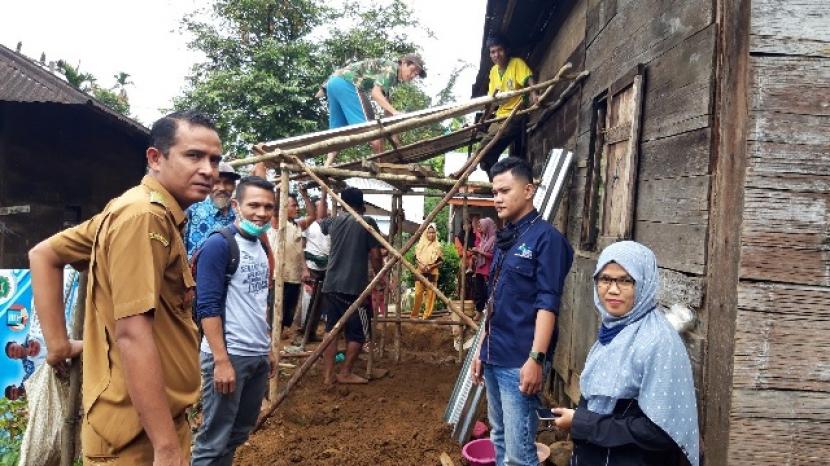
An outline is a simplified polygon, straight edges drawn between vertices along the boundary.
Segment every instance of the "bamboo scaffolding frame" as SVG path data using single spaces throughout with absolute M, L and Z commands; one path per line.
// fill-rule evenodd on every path
M 356 134 L 345 136 L 333 136 L 321 141 L 296 147 L 283 149 L 278 146 L 280 141 L 255 145 L 257 151 L 264 152 L 260 155 L 228 162 L 231 166 L 236 167 L 263 162 L 268 162 L 284 156 L 297 156 L 305 158 L 340 150 L 398 133 L 469 113 L 490 103 L 497 103 L 541 89 L 546 89 L 537 103 L 519 114 L 523 114 L 539 109 L 538 105 L 550 92 L 553 85 L 561 81 L 565 72 L 573 66 L 567 62 L 559 71 L 554 78 L 532 86 L 513 91 L 502 93 L 496 96 L 487 96 L 478 98 L 452 108 L 423 116 L 414 117 L 400 122 L 378 128 L 373 122 Z
M 345 323 L 358 308 L 370 293 L 372 288 L 380 281 L 381 276 L 399 262 L 397 257 L 392 257 L 367 285 L 363 291 L 338 320 L 320 344 L 295 372 L 286 384 L 285 388 L 271 401 L 267 410 L 259 416 L 254 430 L 258 429 L 286 398 L 292 389 L 322 354 L 325 349 L 338 337 Z M 465 163 L 462 174 L 453 186 L 424 220 L 424 222 L 401 249 L 401 254 L 405 254 L 408 250 L 412 248 L 417 240 L 427 227 L 458 190 L 472 171 L 475 165 L 500 137 L 505 126 L 502 126 L 488 145 L 478 151 L 476 155 Z M 508 117 L 508 121 L 517 113 L 517 106 Z M 397 314 L 400 316 L 400 307 Z
M 414 187 L 427 187 L 443 189 L 453 186 L 455 180 L 450 178 L 436 177 L 427 177 L 412 175 L 406 175 L 386 173 L 372 173 L 371 171 L 353 170 L 346 170 L 337 168 L 329 167 L 310 166 L 305 164 L 301 166 L 295 162 L 287 164 L 287 168 L 293 171 L 305 171 L 309 170 L 316 175 L 339 178 L 368 178 L 391 182 L 405 182 Z M 491 183 L 485 182 L 468 182 L 467 186 L 478 189 L 487 190 L 493 189 Z M 289 160 L 297 156 L 291 155 L 285 156 Z
M 361 226 L 399 261 L 419 281 L 434 293 L 446 304 L 448 309 L 455 313 L 470 327 L 477 329 L 475 322 L 458 310 L 452 301 L 433 283 L 425 276 L 413 265 L 391 244 L 378 232 L 363 219 L 362 215 L 357 212 L 350 206 L 344 203 L 337 193 L 315 174 L 311 168 L 305 164 L 297 156 L 291 156 L 291 158 L 297 166 L 311 176 L 321 187 L 327 191 L 332 199 L 340 204 Z
M 382 276 L 394 266 L 402 263 L 401 259 L 412 248 L 431 222 L 456 194 L 481 159 L 501 137 L 507 124 L 500 126 L 493 139 L 485 146 L 480 148 L 473 157 L 468 159 L 460 170 L 461 174 L 450 189 L 428 215 L 416 231 L 399 250 L 394 248 L 394 255 L 375 275 L 356 299 L 346 310 L 320 344 L 293 374 L 282 391 L 275 398 L 271 398 L 271 402 L 268 408 L 258 419 L 255 430 L 259 428 L 287 397 L 292 389 L 322 354 L 325 349 L 336 340 L 346 322 L 360 306 L 380 280 Z M 240 160 L 236 165 L 242 165 L 281 158 L 285 160 L 286 155 L 290 155 L 298 166 L 306 166 L 296 154 L 288 154 L 276 149 L 272 154 Z M 554 78 L 543 83 L 523 90 L 545 88 L 544 97 L 549 94 L 553 85 L 560 81 L 564 72 L 571 68 L 572 64 L 568 63 L 562 67 Z M 358 221 L 362 220 L 358 214 L 341 200 L 319 177 L 306 167 L 306 173 L 332 194 L 332 198 L 337 200 Z M 506 124 L 515 117 L 519 111 L 517 106 L 504 120 Z M 479 327 L 461 312 L 462 319 L 465 323 L 468 319 L 476 331 Z M 288 183 L 288 177 L 283 166 L 284 183 Z M 396 316 L 400 318 L 401 310 L 399 305 Z M 450 302 L 450 309 L 457 313 L 458 312 Z M 280 194 L 287 197 L 287 188 Z M 285 207 L 281 201 L 281 216 Z M 315 150 L 319 150 L 320 144 L 316 144 Z M 378 138 L 374 136 L 368 140 Z M 422 275 L 420 279 L 426 279 Z

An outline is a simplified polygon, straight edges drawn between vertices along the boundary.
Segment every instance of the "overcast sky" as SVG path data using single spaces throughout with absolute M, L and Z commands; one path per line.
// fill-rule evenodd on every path
M 55 0 L 3 1 L 3 12 L 0 16 L 0 43 L 14 50 L 19 40 L 23 43 L 22 52 L 37 61 L 43 51 L 48 60 L 64 59 L 97 77 L 100 85 L 111 86 L 115 72 L 128 72 L 134 85 L 128 88 L 132 113 L 146 126 L 162 115 L 161 109 L 169 107 L 173 97 L 181 93 L 191 66 L 201 58 L 199 54 L 189 51 L 186 46 L 188 38 L 179 31 L 179 23 L 182 17 L 208 2 L 192 0 L 144 0 L 140 1 L 108 0 L 78 0 L 71 2 Z M 413 9 L 417 18 L 436 35 L 430 39 L 424 32 L 416 33 L 414 39 L 422 48 L 429 74 L 423 85 L 429 95 L 435 96 L 446 83 L 450 72 L 461 60 L 473 65 L 460 76 L 454 92 L 459 100 L 468 99 L 478 66 L 486 0 L 405 0 Z

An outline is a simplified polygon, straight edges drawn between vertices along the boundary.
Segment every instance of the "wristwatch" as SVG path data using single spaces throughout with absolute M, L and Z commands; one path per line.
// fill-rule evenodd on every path
M 541 365 L 543 365 L 546 359 L 546 355 L 545 352 L 543 352 L 531 351 L 529 354 L 529 358 L 537 363 Z

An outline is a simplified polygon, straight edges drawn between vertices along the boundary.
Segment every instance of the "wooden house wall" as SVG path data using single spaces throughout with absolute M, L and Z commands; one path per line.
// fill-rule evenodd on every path
M 575 151 L 576 160 L 569 193 L 556 224 L 565 232 L 577 252 L 560 314 L 560 335 L 553 366 L 564 383 L 564 392 L 575 402 L 579 395 L 578 379 L 597 330 L 598 320 L 594 309 L 591 278 L 599 251 L 581 250 L 580 231 L 584 212 L 583 202 L 588 166 L 593 100 L 638 64 L 644 64 L 645 74 L 638 177 L 633 238 L 653 248 L 661 266 L 664 284 L 660 299 L 663 304 L 686 303 L 698 311 L 703 322 L 687 341 L 699 386 L 702 379 L 703 337 L 705 333 L 705 313 L 702 309 L 703 280 L 708 219 L 712 106 L 713 60 L 716 31 L 712 0 L 582 0 L 575 3 L 566 19 L 554 25 L 546 40 L 536 47 L 530 58 L 542 80 L 550 76 L 566 61 L 571 61 L 577 70 L 587 69 L 591 74 L 578 92 L 530 137 L 529 146 L 537 172 L 551 147 L 566 147 Z
M 752 0 L 749 46 L 749 85 L 746 183 L 743 204 L 743 218 L 734 351 L 728 458 L 729 465 L 827 464 L 830 453 L 830 199 L 830 21 L 830 3 L 824 0 Z
M 132 131 L 127 131 L 119 124 L 83 106 L 43 103 L 22 103 L 0 102 L 0 209 L 12 206 L 29 206 L 29 212 L 0 215 L 0 268 L 28 268 L 27 252 L 35 244 L 64 228 L 64 223 L 87 219 L 102 209 L 110 199 L 139 182 L 144 172 L 146 139 Z

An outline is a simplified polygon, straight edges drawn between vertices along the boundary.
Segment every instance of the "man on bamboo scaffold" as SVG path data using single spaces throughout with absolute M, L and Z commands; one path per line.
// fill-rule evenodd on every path
M 379 59 L 369 59 L 351 63 L 333 72 L 317 94 L 318 97 L 326 96 L 328 103 L 330 129 L 363 123 L 375 118 L 369 98 L 376 102 L 384 111 L 388 117 L 399 113 L 389 101 L 389 93 L 395 86 L 418 77 L 424 79 L 427 75 L 423 58 L 417 53 L 408 53 L 397 60 Z M 383 151 L 383 140 L 379 139 L 370 142 L 373 152 L 378 153 Z M 326 165 L 331 165 L 338 152 L 333 152 L 328 155 Z

